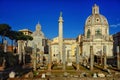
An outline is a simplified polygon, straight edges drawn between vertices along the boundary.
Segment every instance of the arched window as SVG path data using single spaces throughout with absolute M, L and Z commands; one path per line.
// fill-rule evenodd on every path
M 90 29 L 88 29 L 87 34 L 87 38 L 90 38 Z
M 101 35 L 101 30 L 99 29 L 97 29 L 95 33 L 96 36 L 101 36 L 102 34 Z

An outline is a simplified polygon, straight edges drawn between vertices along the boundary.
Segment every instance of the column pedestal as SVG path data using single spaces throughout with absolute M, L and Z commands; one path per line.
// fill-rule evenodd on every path
M 77 64 L 77 71 L 79 71 L 79 64 Z

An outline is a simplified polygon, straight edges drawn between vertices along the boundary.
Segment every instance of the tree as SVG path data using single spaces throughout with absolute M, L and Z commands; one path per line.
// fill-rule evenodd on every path
M 0 35 L 2 38 L 2 45 L 3 43 L 4 37 L 5 37 L 7 33 L 11 28 L 8 24 L 0 24 Z
M 22 65 L 24 63 L 25 65 L 25 58 L 26 60 L 25 56 L 27 51 L 26 50 L 28 47 L 27 46 L 28 40 L 32 40 L 33 38 L 31 36 L 25 35 L 21 32 L 18 32 L 17 38 L 17 42 L 18 40 L 22 40 L 25 45 L 25 47 L 23 44 L 25 51 L 23 52 L 25 52 L 24 55 L 23 54 L 21 60 L 22 58 Z M 26 41 L 26 42 L 25 43 L 25 41 Z
M 27 35 L 25 35 L 21 32 L 19 32 L 11 30 L 12 31 L 8 31 L 7 33 L 7 37 L 9 37 L 10 38 L 12 42 L 11 41 L 11 46 L 13 47 L 13 41 L 14 39 L 16 43 L 18 40 L 28 41 L 29 40 L 33 40 L 33 38 L 31 36 Z M 12 49 L 13 49 L 13 48 L 12 48 Z
M 7 32 L 6 36 L 10 39 L 11 39 L 11 40 L 12 52 L 13 50 L 13 41 L 17 39 L 17 31 L 16 31 L 11 30 Z
M 16 39 L 17 41 L 20 40 L 25 40 L 23 41 L 29 40 L 33 40 L 33 37 L 28 35 L 25 35 L 21 32 L 17 32 L 17 33 L 16 37 L 17 35 Z

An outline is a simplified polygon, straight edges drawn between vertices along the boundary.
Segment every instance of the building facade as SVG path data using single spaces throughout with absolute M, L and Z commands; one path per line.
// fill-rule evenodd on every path
M 23 29 L 18 31 L 23 32 L 24 35 L 31 35 L 32 33 L 32 31 L 28 29 Z
M 76 45 L 77 47 L 76 39 L 66 39 L 68 38 L 65 39 L 64 37 L 63 42 L 63 52 L 65 55 L 64 54 L 65 62 L 75 62 L 76 58 L 75 60 L 76 56 L 75 58 L 76 52 Z M 59 51 L 59 40 L 57 36 L 55 39 L 54 37 L 52 41 L 51 42 L 51 49 L 52 59 L 53 63 L 55 61 L 56 62 L 60 62 L 61 58 L 60 57 L 61 55 Z
M 107 20 L 106 17 L 105 17 L 99 13 L 99 6 L 98 6 L 95 4 L 92 8 L 92 13 L 86 20 L 84 28 L 84 33 L 81 37 L 80 40 L 79 44 L 80 42 L 80 45 L 82 56 L 85 56 L 89 58 L 90 56 L 90 46 L 93 46 L 93 54 L 99 56 L 106 54 L 106 56 L 113 56 L 113 39 L 112 35 L 109 35 L 109 25 Z
M 37 25 L 36 23 L 36 29 L 31 35 L 33 38 L 33 40 L 28 42 L 28 46 L 33 47 L 34 43 L 37 47 L 37 52 L 41 52 L 44 53 L 44 48 L 46 44 L 45 40 L 46 42 L 46 36 L 45 38 L 44 34 L 41 29 L 41 24 L 40 26 L 39 21 Z
M 117 33 L 113 35 L 114 43 L 114 47 L 113 52 L 114 50 L 114 55 L 117 55 L 117 46 L 119 46 L 119 52 L 120 50 L 120 32 Z

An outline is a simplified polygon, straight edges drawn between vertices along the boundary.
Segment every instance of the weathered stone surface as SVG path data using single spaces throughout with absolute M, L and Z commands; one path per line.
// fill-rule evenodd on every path
M 47 72 L 46 75 L 46 76 L 50 76 L 51 74 L 51 72 Z
M 9 78 L 14 78 L 15 76 L 15 71 L 14 73 L 13 71 L 9 73 Z
M 75 79 L 76 78 L 80 77 L 78 75 L 74 75 Z
M 111 73 L 111 72 L 108 68 L 107 71 L 110 75 Z
M 84 72 L 80 74 L 80 77 L 86 77 L 86 73 Z
M 98 73 L 98 77 L 104 77 L 106 76 L 102 73 Z
M 49 76 L 52 78 L 57 77 L 54 75 Z
M 65 76 L 63 77 L 65 77 L 69 76 L 68 75 L 67 71 L 66 73 L 65 71 L 63 75 Z
M 72 66 L 72 62 L 68 62 L 67 65 L 68 66 Z
M 43 73 L 41 77 L 42 78 L 46 78 L 45 75 L 45 73 Z
M 87 66 L 88 70 L 90 67 L 91 66 Z
M 107 77 L 112 77 L 114 76 L 109 74 L 107 75 L 105 76 Z
M 95 72 L 93 75 L 93 78 L 97 78 L 97 74 Z
M 27 78 L 33 78 L 34 76 L 32 72 L 27 73 L 24 77 Z

